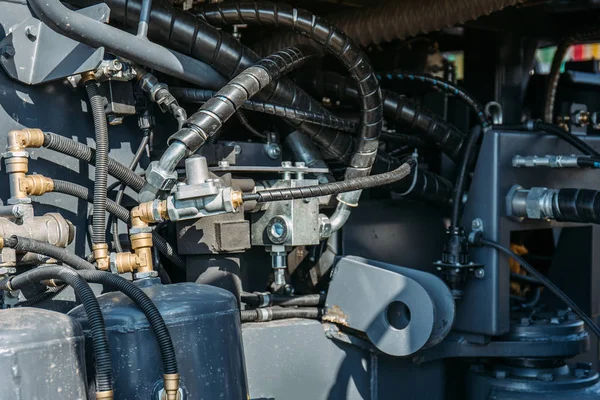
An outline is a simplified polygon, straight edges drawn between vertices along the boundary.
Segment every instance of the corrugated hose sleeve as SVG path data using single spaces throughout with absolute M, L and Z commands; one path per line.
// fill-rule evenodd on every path
M 267 202 L 308 198 L 332 195 L 366 189 L 374 187 L 387 185 L 396 182 L 409 176 L 411 171 L 415 164 L 412 160 L 403 164 L 395 170 L 380 174 L 360 177 L 339 182 L 334 182 L 325 184 L 302 187 L 282 189 L 273 189 L 261 191 L 254 193 L 243 194 L 243 200 L 248 201 Z
M 50 266 L 31 270 L 11 278 L 0 281 L 0 290 L 15 290 L 42 281 L 52 279 L 63 281 L 72 287 L 85 310 L 90 328 L 92 344 L 95 357 L 95 376 L 97 392 L 112 391 L 113 387 L 112 367 L 106 330 L 99 304 L 94 293 L 87 282 L 75 271 L 69 267 Z M 5 245 L 11 247 L 24 238 L 13 237 L 5 239 Z

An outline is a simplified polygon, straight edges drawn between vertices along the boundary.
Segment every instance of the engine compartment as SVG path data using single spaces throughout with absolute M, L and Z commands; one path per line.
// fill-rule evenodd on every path
M 598 248 L 600 148 L 597 93 L 600 80 L 598 60 L 577 61 L 573 47 L 598 41 L 598 8 L 594 1 L 436 0 L 259 3 L 138 0 L 73 1 L 45 0 L 0 0 L 0 142 L 7 144 L 2 159 L 0 221 L 0 364 L 5 371 L 0 399 L 394 399 L 600 399 L 598 367 Z M 556 46 L 550 61 L 543 64 L 541 54 Z

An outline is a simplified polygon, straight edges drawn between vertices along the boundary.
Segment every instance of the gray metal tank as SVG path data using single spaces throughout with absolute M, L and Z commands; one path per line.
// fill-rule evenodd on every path
M 84 349 L 85 341 L 81 326 L 74 320 L 66 315 L 51 311 L 32 308 L 0 310 L 0 368 L 2 372 L 0 396 L 0 400 L 26 400 L 39 399 L 74 400 L 87 398 Z
M 192 283 L 161 285 L 159 279 L 146 279 L 136 282 L 154 302 L 168 326 L 176 353 L 181 378 L 182 400 L 210 400 L 214 399 L 233 400 L 247 399 L 247 385 L 241 335 L 241 324 L 236 298 L 226 290 L 211 286 Z M 129 298 L 118 292 L 110 292 L 97 297 L 105 320 L 113 366 L 115 399 L 142 400 L 157 399 L 163 387 L 161 358 L 154 334 L 145 316 Z M 79 305 L 68 314 L 82 323 L 87 338 L 88 329 L 84 309 Z

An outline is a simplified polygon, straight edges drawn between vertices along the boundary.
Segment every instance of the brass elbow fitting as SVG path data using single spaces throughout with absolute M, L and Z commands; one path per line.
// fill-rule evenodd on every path
M 9 132 L 7 138 L 7 151 L 22 151 L 29 147 L 30 148 L 38 148 L 43 146 L 44 140 L 44 134 L 42 130 L 38 129 L 30 129 L 26 128 L 21 130 L 14 130 Z
M 26 176 L 20 180 L 20 189 L 28 195 L 35 196 L 39 196 L 54 190 L 54 181 L 50 178 L 46 177 L 38 174 Z
M 109 391 L 96 392 L 96 400 L 113 400 L 114 398 L 114 391 L 111 390 Z
M 121 253 L 117 253 L 115 262 L 117 270 L 119 274 L 131 272 L 132 273 L 136 271 L 138 267 L 138 260 L 136 255 L 132 253 L 126 252 Z
M 135 207 L 131 211 L 131 221 L 132 227 L 145 227 L 149 223 L 157 222 L 169 219 L 166 200 L 154 201 L 142 203 Z
M 134 253 L 125 252 L 116 254 L 115 262 L 118 273 L 137 272 L 137 273 L 153 271 L 152 252 L 152 233 L 140 233 L 138 234 L 130 235 L 132 248 Z
M 163 374 L 164 386 L 164 393 L 167 395 L 162 397 L 165 400 L 179 400 L 179 386 L 180 374 Z
M 93 244 L 92 247 L 94 257 L 96 261 L 97 267 L 99 270 L 108 271 L 110 268 L 110 262 L 109 257 L 108 246 L 105 242 L 100 244 Z

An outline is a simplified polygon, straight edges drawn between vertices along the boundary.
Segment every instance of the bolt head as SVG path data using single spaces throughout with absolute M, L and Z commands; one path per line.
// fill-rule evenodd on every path
M 482 226 L 482 221 L 478 218 L 477 218 L 472 221 L 472 229 L 477 230 L 481 228 Z
M 0 54 L 3 58 L 9 59 L 15 56 L 16 52 L 15 48 L 13 46 L 9 45 L 8 45 L 6 46 L 5 46 L 1 49 Z
M 242 150 L 241 146 L 239 145 L 235 145 L 234 147 L 234 151 L 236 155 L 237 155 L 241 154 Z
M 304 162 L 296 162 L 295 165 L 297 168 L 304 168 L 306 167 L 306 163 Z
M 218 162 L 218 166 L 222 168 L 227 167 L 229 167 L 229 162 L 225 160 L 222 160 Z
M 281 149 L 280 146 L 274 143 L 269 143 L 271 144 L 266 145 L 266 152 L 268 157 L 272 159 L 276 159 L 280 157 L 281 153 Z
M 26 27 L 24 32 L 27 37 L 28 38 L 33 41 L 37 39 L 38 34 L 38 30 L 36 26 L 31 25 Z
M 121 62 L 117 59 L 113 59 L 115 60 L 112 60 L 111 66 L 114 70 L 119 71 L 123 68 L 123 66 Z
M 288 161 L 283 161 L 281 164 L 282 167 L 292 167 L 292 162 Z
M 474 274 L 476 278 L 481 279 L 485 276 L 485 272 L 484 269 L 480 268 L 479 268 L 475 270 Z

